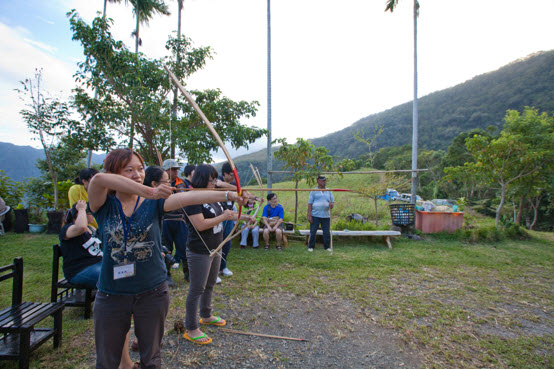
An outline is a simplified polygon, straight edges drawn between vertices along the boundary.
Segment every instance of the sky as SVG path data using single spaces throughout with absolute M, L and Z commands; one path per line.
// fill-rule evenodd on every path
M 351 125 L 360 119 L 412 100 L 413 96 L 413 34 L 412 1 L 400 1 L 394 13 L 384 12 L 385 0 L 271 0 L 272 77 L 272 138 L 286 138 L 290 144 L 300 137 L 307 139 L 320 137 Z M 418 22 L 418 53 L 419 97 L 453 86 L 533 53 L 554 49 L 554 0 L 467 0 L 462 2 L 450 0 L 420 0 L 421 7 Z M 89 23 L 103 7 L 103 0 L 0 0 L 0 142 L 41 147 L 27 129 L 18 112 L 26 106 L 15 90 L 20 87 L 20 81 L 33 76 L 35 68 L 43 68 L 44 87 L 52 96 L 67 99 L 75 85 L 73 76 L 82 57 L 81 46 L 73 41 L 66 13 L 74 8 Z M 188 89 L 220 88 L 224 95 L 234 100 L 259 101 L 257 117 L 243 120 L 242 124 L 267 128 L 267 0 L 184 0 L 182 33 L 193 40 L 195 46 L 210 46 L 215 53 L 214 59 L 187 81 Z M 166 37 L 177 29 L 177 0 L 167 0 L 172 16 L 156 16 L 149 24 L 141 27 L 142 52 L 152 59 L 165 55 Z M 107 15 L 114 20 L 113 35 L 134 50 L 132 7 L 123 3 L 108 5 Z M 268 142 L 265 136 L 249 149 L 262 150 Z M 246 152 L 231 150 L 233 156 Z

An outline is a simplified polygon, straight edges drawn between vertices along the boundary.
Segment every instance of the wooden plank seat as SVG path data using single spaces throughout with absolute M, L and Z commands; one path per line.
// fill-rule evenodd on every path
M 354 237 L 365 236 L 373 236 L 382 237 L 384 241 L 391 250 L 392 248 L 391 239 L 389 238 L 396 236 L 400 236 L 402 232 L 394 231 L 332 231 L 332 236 L 350 236 Z M 306 236 L 305 244 L 308 244 L 310 234 L 310 230 L 299 230 L 300 235 Z M 317 230 L 316 235 L 323 236 L 322 230 Z
M 51 289 L 51 302 L 61 302 L 70 307 L 84 307 L 84 318 L 87 319 L 91 318 L 92 308 L 96 293 L 96 290 L 86 286 L 71 283 L 65 278 L 58 279 L 59 275 L 59 269 L 60 257 L 62 257 L 61 248 L 57 244 L 53 246 L 52 274 Z
M 48 303 L 42 303 L 22 302 L 23 272 L 23 258 L 17 257 L 12 264 L 0 267 L 0 282 L 13 277 L 12 298 L 12 305 L 0 311 L 0 360 L 19 360 L 19 369 L 25 369 L 29 367 L 30 353 L 50 338 L 54 338 L 54 349 L 62 344 L 62 314 L 64 307 L 63 303 L 56 302 Z M 53 328 L 35 328 L 35 325 L 50 316 L 54 318 Z

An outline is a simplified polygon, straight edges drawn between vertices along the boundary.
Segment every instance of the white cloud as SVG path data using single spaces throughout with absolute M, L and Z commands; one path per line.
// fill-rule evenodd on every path
M 12 28 L 0 22 L 0 32 L 3 36 L 0 45 L 0 88 L 0 141 L 9 142 L 20 145 L 29 145 L 37 147 L 37 142 L 31 141 L 31 137 L 18 112 L 24 108 L 24 103 L 20 100 L 15 89 L 20 87 L 19 81 L 33 77 L 36 68 L 43 68 L 44 89 L 57 97 L 66 98 L 70 93 L 74 85 L 73 76 L 75 68 L 58 59 L 45 51 L 45 45 L 38 46 L 35 42 L 26 41 L 28 34 L 23 27 Z
M 45 44 L 41 42 L 32 40 L 27 38 L 25 38 L 22 40 L 30 44 L 48 52 L 52 54 L 53 54 L 59 49 L 50 45 Z
M 353 0 L 338 2 L 334 0 L 272 0 L 272 87 L 273 137 L 286 137 L 291 143 L 298 137 L 311 138 L 321 136 L 345 127 L 363 117 L 411 100 L 413 88 L 412 11 L 411 2 L 400 2 L 394 13 L 385 13 L 383 1 Z M 426 0 L 421 8 L 418 26 L 419 96 L 452 86 L 537 51 L 554 49 L 554 23 L 551 19 L 554 9 L 553 0 L 468 0 L 462 4 L 441 0 Z M 185 0 L 183 14 L 183 33 L 192 39 L 197 46 L 212 46 L 216 57 L 187 82 L 190 89 L 220 88 L 226 96 L 236 100 L 258 100 L 261 104 L 257 117 L 243 123 L 265 127 L 267 107 L 266 86 L 266 2 L 258 0 Z M 6 121 L 3 113 L 8 112 L 4 97 L 22 79 L 31 75 L 35 66 L 45 65 L 45 79 L 52 90 L 65 89 L 73 83 L 72 75 L 75 69 L 37 47 L 26 43 L 22 39 L 38 39 L 20 27 L 11 29 L 0 22 L 0 77 L 1 131 Z M 141 27 L 142 51 L 152 59 L 164 55 L 167 36 L 177 25 L 177 5 L 175 1 L 166 1 L 173 14 L 169 17 L 156 16 L 149 25 Z M 114 19 L 113 35 L 133 49 L 134 41 L 131 35 L 135 25 L 130 5 L 108 3 L 108 16 Z M 91 21 L 102 8 L 102 2 L 85 0 L 60 0 L 62 13 L 74 7 L 86 21 Z

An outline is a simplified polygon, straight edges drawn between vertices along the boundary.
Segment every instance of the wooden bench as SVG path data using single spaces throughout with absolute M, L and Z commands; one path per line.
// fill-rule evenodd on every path
M 402 232 L 394 231 L 332 231 L 332 236 L 374 236 L 383 237 L 383 241 L 388 245 L 389 249 L 392 249 L 392 246 L 390 238 L 394 236 L 400 236 Z M 306 236 L 305 244 L 307 245 L 309 240 L 310 232 L 309 230 L 299 230 L 300 235 Z M 322 230 L 317 230 L 316 235 L 323 236 Z
M 59 269 L 60 257 L 62 257 L 61 248 L 57 244 L 53 246 L 52 274 L 51 289 L 51 302 L 61 302 L 70 307 L 84 307 L 84 318 L 87 319 L 91 318 L 92 308 L 96 293 L 96 290 L 86 286 L 73 284 L 65 279 L 66 278 L 59 279 Z
M 12 305 L 0 312 L 0 360 L 19 360 L 19 369 L 25 369 L 29 367 L 30 353 L 50 338 L 54 336 L 54 349 L 62 344 L 62 314 L 64 307 L 63 303 L 56 302 L 50 303 L 40 303 L 22 302 L 23 276 L 23 258 L 17 257 L 12 264 L 0 267 L 0 282 L 13 277 L 12 300 Z M 37 328 L 33 326 L 52 315 L 54 319 L 53 329 L 45 328 Z

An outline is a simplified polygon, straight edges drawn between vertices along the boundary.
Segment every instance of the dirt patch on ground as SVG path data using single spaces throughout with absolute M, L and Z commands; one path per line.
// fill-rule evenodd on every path
M 221 293 L 219 299 L 220 303 L 217 312 L 229 322 L 226 328 L 272 335 L 307 339 L 306 342 L 267 338 L 226 333 L 215 327 L 206 327 L 205 332 L 214 339 L 213 344 L 205 346 L 196 345 L 185 340 L 172 329 L 175 320 L 184 318 L 184 313 L 172 309 L 167 320 L 163 352 L 163 368 L 170 368 L 369 368 L 421 368 L 420 360 L 416 352 L 405 345 L 394 330 L 382 328 L 362 315 L 360 310 L 354 303 L 332 296 L 319 296 L 315 299 L 298 297 L 291 294 L 280 292 L 250 299 L 228 300 Z M 173 291 L 173 298 L 178 298 L 182 291 Z

